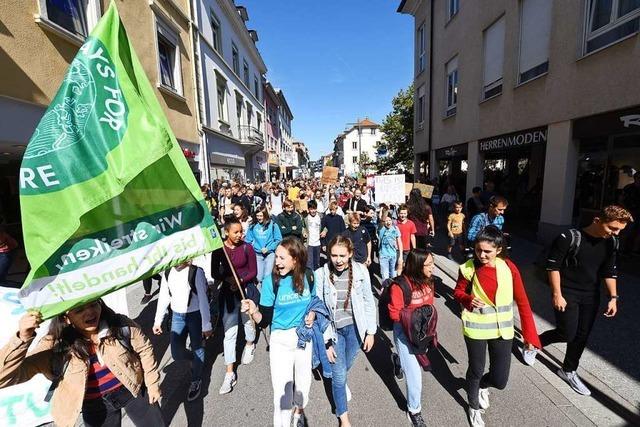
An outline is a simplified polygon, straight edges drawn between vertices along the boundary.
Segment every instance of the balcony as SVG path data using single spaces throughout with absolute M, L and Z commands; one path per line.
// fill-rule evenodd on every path
M 253 126 L 239 126 L 238 131 L 239 139 L 242 145 L 247 151 L 251 152 L 255 152 L 263 150 L 264 146 L 264 136 L 262 132 L 257 128 Z

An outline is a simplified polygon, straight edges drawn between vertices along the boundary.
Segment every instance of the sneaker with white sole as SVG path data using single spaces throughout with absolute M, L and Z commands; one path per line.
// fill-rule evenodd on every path
M 426 427 L 426 423 L 423 418 L 421 412 L 415 413 L 415 414 L 408 411 L 407 412 L 407 416 L 410 421 L 414 427 Z
M 187 398 L 188 401 L 192 401 L 198 398 L 201 392 L 201 380 L 195 380 L 190 383 Z
M 222 386 L 220 387 L 219 394 L 221 395 L 229 393 L 232 391 L 234 386 L 236 385 L 237 381 L 235 373 L 226 373 L 223 382 Z
M 588 387 L 584 384 L 577 374 L 577 371 L 565 372 L 562 368 L 557 371 L 558 376 L 568 383 L 574 391 L 582 395 L 586 396 L 590 396 L 591 392 Z
M 468 413 L 469 421 L 471 425 L 471 427 L 483 427 L 486 425 L 485 424 L 482 418 L 482 414 L 484 414 L 484 409 L 475 409 L 469 408 Z
M 249 345 L 245 345 L 242 355 L 241 359 L 241 363 L 244 365 L 248 365 L 249 364 L 253 361 L 255 352 L 256 345 L 255 344 L 251 344 Z
M 532 366 L 535 364 L 536 358 L 538 351 L 536 348 L 528 349 L 527 350 L 524 346 L 522 349 L 522 353 L 523 359 L 526 364 L 530 366 Z
M 487 409 L 490 407 L 489 398 L 489 389 L 487 388 L 480 388 L 479 390 L 479 394 L 478 399 L 480 408 L 483 409 Z

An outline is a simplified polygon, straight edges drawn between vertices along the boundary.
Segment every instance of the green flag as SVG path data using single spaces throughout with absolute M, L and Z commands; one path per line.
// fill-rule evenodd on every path
M 25 247 L 31 270 L 20 293 L 24 307 L 39 309 L 46 319 L 221 246 L 221 241 L 198 185 L 174 136 L 122 25 L 113 2 L 72 62 L 59 90 L 35 131 L 26 149 L 20 171 L 20 197 Z

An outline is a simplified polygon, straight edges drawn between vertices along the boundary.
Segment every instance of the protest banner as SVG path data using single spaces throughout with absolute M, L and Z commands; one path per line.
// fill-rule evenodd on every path
M 409 196 L 410 193 L 413 188 L 413 184 L 411 183 L 406 183 L 405 182 L 404 187 L 405 196 Z
M 405 202 L 405 178 L 403 174 L 397 175 L 379 175 L 375 176 L 375 199 L 376 203 L 388 203 L 401 204 Z
M 419 183 L 415 183 L 414 182 L 413 187 L 414 188 L 420 189 L 422 197 L 429 199 L 431 199 L 433 193 L 434 187 L 435 186 Z
M 294 202 L 294 207 L 295 211 L 299 213 L 308 212 L 308 201 L 306 200 L 296 199 L 292 202 Z
M 368 175 L 366 179 L 366 184 L 368 188 L 374 188 L 375 186 L 375 175 Z
M 338 177 L 339 169 L 335 167 L 328 166 L 324 166 L 323 168 L 321 182 L 323 184 L 334 184 L 338 182 Z
M 20 199 L 26 254 L 32 269 L 19 294 L 24 306 L 38 309 L 46 319 L 221 246 L 221 240 L 194 176 L 171 130 L 153 89 L 127 37 L 113 1 L 73 60 L 59 90 L 45 113 L 27 146 L 20 171 Z
M 50 404 L 44 400 L 51 383 L 44 375 L 38 374 L 30 380 L 24 383 L 0 389 L 0 426 L 27 427 L 40 425 L 52 422 L 50 411 Z M 0 311 L 3 315 L 3 328 L 0 328 L 0 346 L 5 344 L 19 329 L 19 320 L 24 314 L 26 310 L 21 304 L 18 295 L 18 290 L 12 288 L 0 287 Z M 105 303 L 117 312 L 128 316 L 128 311 L 125 288 L 104 297 Z M 30 351 L 36 347 L 41 338 L 47 334 L 49 326 L 49 320 L 42 323 L 36 331 L 36 337 L 30 345 Z

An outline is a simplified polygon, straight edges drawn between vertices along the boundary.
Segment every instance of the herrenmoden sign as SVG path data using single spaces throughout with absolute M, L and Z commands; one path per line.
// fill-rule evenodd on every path
M 499 136 L 485 139 L 479 141 L 479 148 L 481 152 L 498 151 L 505 151 L 525 147 L 534 144 L 543 143 L 547 141 L 547 127 L 541 127 Z

